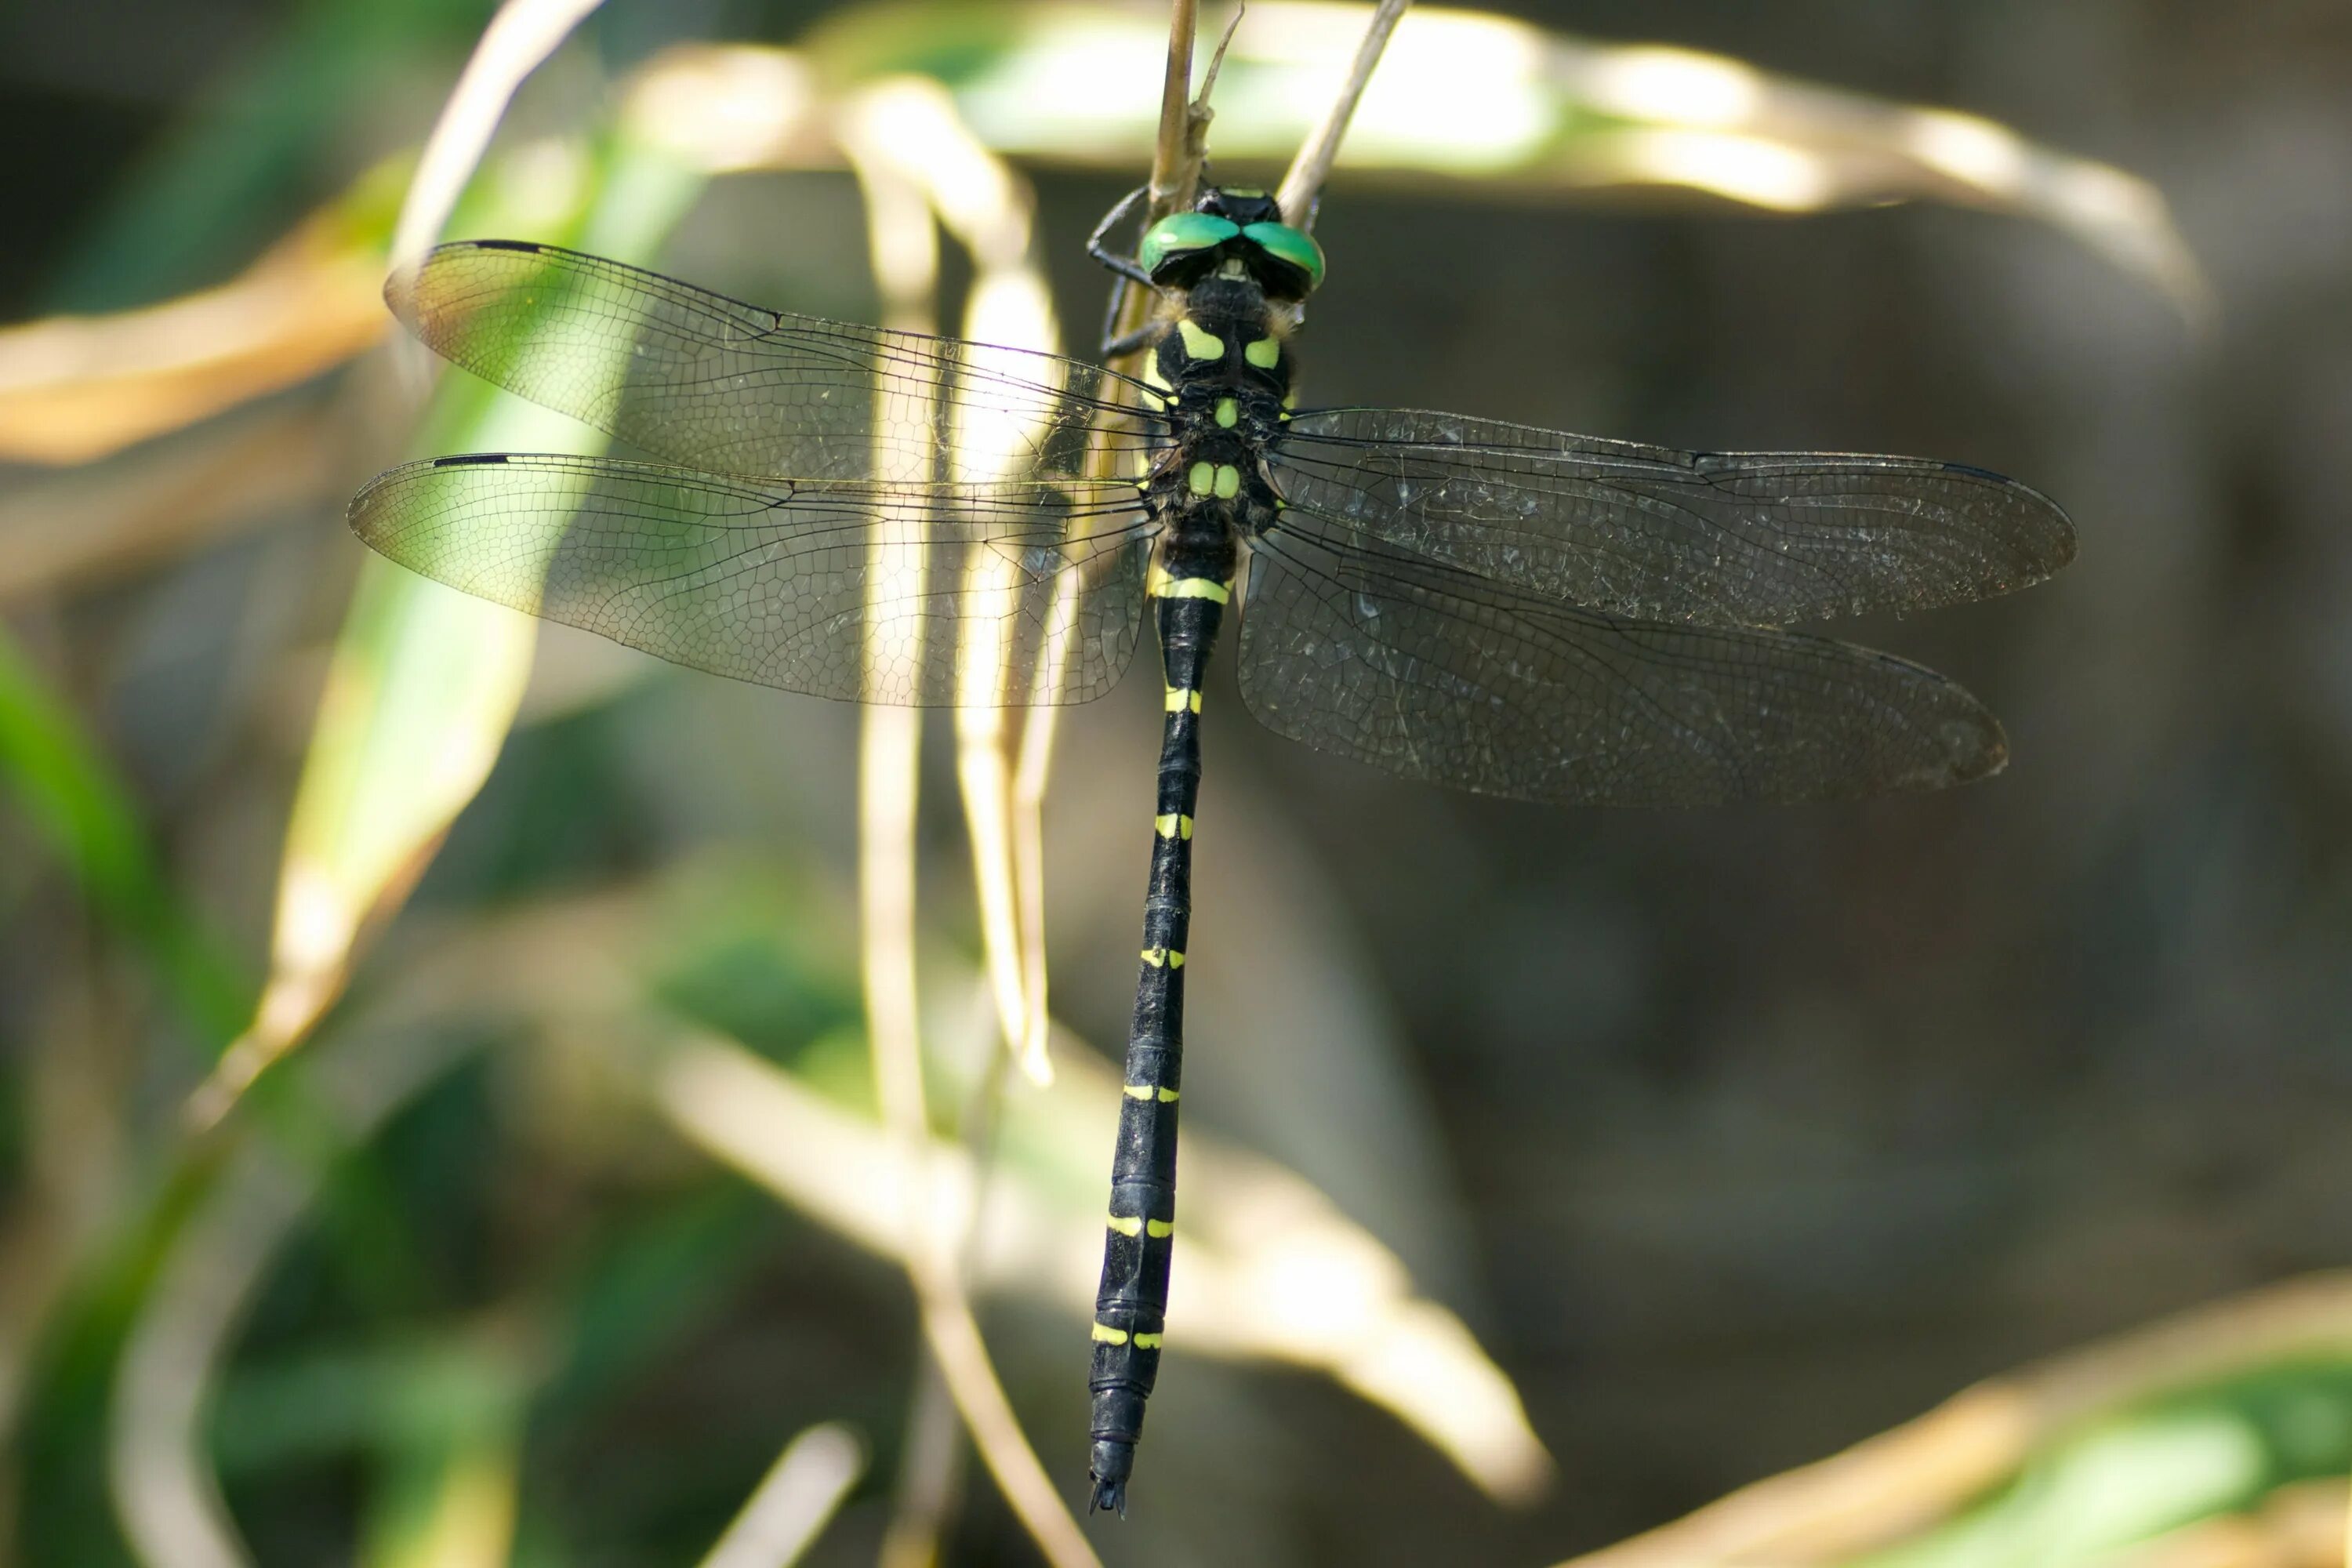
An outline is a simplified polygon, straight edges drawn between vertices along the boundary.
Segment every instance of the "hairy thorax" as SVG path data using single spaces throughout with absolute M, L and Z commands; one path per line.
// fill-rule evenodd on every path
M 1154 462 L 1144 485 L 1154 511 L 1168 521 L 1171 552 L 1181 553 L 1223 545 L 1223 552 L 1268 527 L 1280 502 L 1265 468 L 1265 453 L 1281 430 L 1293 371 L 1286 340 L 1289 313 L 1271 302 L 1249 279 L 1218 276 L 1203 279 L 1183 294 L 1170 293 L 1167 326 L 1151 349 L 1145 378 L 1162 398 L 1171 440 Z

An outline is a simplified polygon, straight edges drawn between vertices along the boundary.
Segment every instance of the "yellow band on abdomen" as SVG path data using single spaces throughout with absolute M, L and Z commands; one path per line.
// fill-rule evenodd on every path
M 1204 598 L 1222 604 L 1230 602 L 1232 584 L 1202 577 L 1172 577 L 1155 565 L 1148 578 L 1147 591 L 1151 596 L 1164 598 Z

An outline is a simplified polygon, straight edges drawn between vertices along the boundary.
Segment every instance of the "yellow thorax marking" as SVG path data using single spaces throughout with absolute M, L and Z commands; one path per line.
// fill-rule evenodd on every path
M 1188 474 L 1188 487 L 1192 493 L 1204 496 L 1210 494 L 1219 479 L 1216 466 L 1205 461 L 1198 461 L 1192 465 Z
M 1271 336 L 1255 340 L 1244 345 L 1244 357 L 1250 365 L 1271 370 L 1278 364 L 1281 350 L 1279 340 Z
M 1166 690 L 1165 703 L 1167 711 L 1172 713 L 1184 710 L 1188 705 L 1191 711 L 1198 715 L 1202 710 L 1202 695 L 1199 689 L 1170 687 Z
M 1144 1221 L 1139 1216 L 1121 1216 L 1112 1213 L 1108 1217 L 1108 1227 L 1116 1233 L 1131 1237 L 1138 1236 L 1142 1231 Z
M 1163 1341 L 1163 1334 L 1152 1332 L 1138 1332 L 1133 1337 L 1134 1347 L 1139 1350 L 1156 1350 L 1161 1347 Z
M 1240 487 L 1241 477 L 1239 468 L 1233 465 L 1216 465 L 1213 476 L 1213 485 L 1214 494 L 1221 499 L 1232 499 L 1236 495 Z
M 1160 370 L 1156 353 L 1145 357 L 1141 378 L 1146 385 L 1164 394 L 1173 390 Z M 1165 397 L 1159 400 L 1164 405 Z
M 1097 1321 L 1092 1327 L 1092 1339 L 1096 1342 L 1112 1345 L 1122 1345 L 1128 1343 L 1129 1336 L 1127 1331 Z
M 1229 396 L 1220 398 L 1215 406 L 1214 414 L 1215 421 L 1220 427 L 1232 428 L 1238 423 L 1238 407 L 1236 399 Z
M 1190 840 L 1193 836 L 1193 817 L 1177 813 L 1155 816 L 1155 829 L 1160 837 Z
M 1192 359 L 1212 361 L 1223 359 L 1226 345 L 1221 337 L 1208 331 L 1188 318 L 1178 321 L 1178 331 L 1187 353 Z
M 1162 567 L 1155 566 L 1150 569 L 1146 590 L 1150 596 L 1164 598 L 1203 598 L 1221 604 L 1229 603 L 1231 596 L 1231 584 L 1202 577 L 1171 578 Z

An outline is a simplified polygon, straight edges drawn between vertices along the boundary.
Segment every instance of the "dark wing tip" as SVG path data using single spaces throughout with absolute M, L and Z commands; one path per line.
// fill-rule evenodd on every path
M 2014 527 L 2009 542 L 2012 579 L 1996 584 L 2001 592 L 2032 585 L 2053 575 L 2075 559 L 2078 533 L 2067 511 L 2041 490 L 2011 477 L 1970 463 L 1946 461 L 1940 465 L 1944 472 L 1994 487 L 2010 507 Z
M 1856 648 L 1852 651 L 1876 664 L 1893 687 L 1877 687 L 1878 700 L 1893 699 L 1901 716 L 1880 765 L 1853 778 L 1860 789 L 1841 788 L 1834 779 L 1823 778 L 1818 799 L 1854 798 L 1864 795 L 1927 793 L 1969 784 L 2000 773 L 2011 760 L 2007 737 L 1997 717 L 1968 689 L 1938 672 L 1880 650 Z
M 2078 546 L 2078 532 L 2069 514 L 2052 499 L 2029 486 L 2011 479 L 2009 487 L 2027 506 L 2031 521 L 2024 554 L 2032 583 L 2050 578 L 2074 560 Z
M 1939 709 L 1916 727 L 1918 754 L 1910 769 L 1881 781 L 1881 787 L 1891 793 L 1920 793 L 1948 789 L 1990 777 L 2004 770 L 2011 757 L 2006 734 L 1995 715 L 1958 685 L 1937 676 Z
M 1931 782 L 1927 787 L 1940 788 L 1970 783 L 1998 774 L 2005 769 L 2011 757 L 2006 734 L 1995 716 L 1979 706 L 1971 713 L 1948 720 L 1937 731 L 1946 747 L 1948 766 L 1945 775 Z

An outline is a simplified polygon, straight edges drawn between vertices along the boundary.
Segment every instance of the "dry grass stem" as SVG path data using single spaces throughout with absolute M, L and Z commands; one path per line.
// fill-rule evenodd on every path
M 1063 1568 L 1097 1562 L 1034 1455 L 993 1370 L 956 1264 L 968 1215 L 948 1213 L 934 1181 L 924 1088 L 914 946 L 919 710 L 868 705 L 863 710 L 859 785 L 861 952 L 877 1094 L 890 1137 L 908 1163 L 905 1263 L 916 1294 L 926 1342 L 978 1449 L 1012 1508 L 1050 1561 Z M 888 326 L 922 331 L 931 321 L 938 262 L 931 204 L 923 186 L 907 176 L 908 143 L 920 141 L 925 108 L 908 88 L 886 84 L 851 108 L 838 130 L 867 199 L 873 264 Z M 881 530 L 866 626 L 869 660 L 893 658 L 894 640 L 918 634 L 916 627 L 894 623 L 888 605 L 919 603 L 919 576 L 928 565 L 908 542 Z M 922 392 L 887 384 L 877 389 L 877 427 L 936 427 L 938 416 Z M 896 474 L 886 450 L 877 450 L 876 477 L 932 479 L 934 474 Z
M 1300 149 L 1277 191 L 1276 200 L 1286 221 L 1302 229 L 1311 227 L 1317 200 L 1333 165 L 1353 114 L 1397 25 L 1406 10 L 1410 0 L 1379 0 L 1368 23 L 1348 77 L 1313 136 Z
M 699 1568 L 791 1568 L 814 1542 L 864 1473 L 866 1460 L 864 1445 L 848 1426 L 828 1422 L 804 1430 L 788 1444 L 722 1537 L 703 1560 Z
M 436 239 L 520 86 L 599 4 L 601 0 L 506 0 L 485 30 L 429 136 L 392 237 L 391 262 L 394 267 L 419 258 Z
M 1189 197 L 1198 170 L 1191 79 L 1197 28 L 1197 0 L 1172 0 L 1160 121 L 1150 181 L 1146 219 L 1164 214 Z

